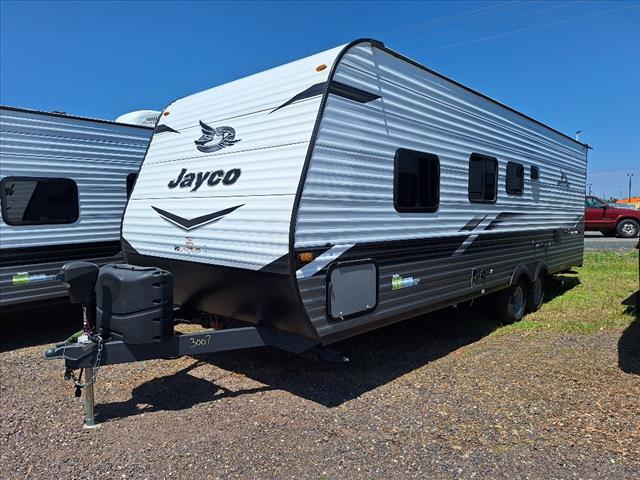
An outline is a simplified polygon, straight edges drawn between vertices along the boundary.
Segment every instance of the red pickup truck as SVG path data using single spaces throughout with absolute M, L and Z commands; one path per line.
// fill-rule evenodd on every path
M 637 237 L 640 230 L 640 211 L 630 209 L 613 207 L 604 201 L 594 196 L 586 196 L 585 201 L 585 231 L 599 231 L 608 236 L 616 236 L 627 238 Z

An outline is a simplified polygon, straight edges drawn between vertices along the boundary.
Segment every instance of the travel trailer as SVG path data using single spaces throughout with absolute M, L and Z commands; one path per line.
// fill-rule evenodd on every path
M 523 114 L 400 55 L 375 40 L 365 39 L 180 99 L 168 105 L 160 117 L 123 216 L 121 238 L 126 264 L 93 271 L 86 265 L 61 272 L 60 278 L 85 278 L 97 296 L 96 324 L 87 328 L 86 344 L 68 343 L 47 353 L 48 358 L 64 358 L 69 368 L 92 368 L 101 365 L 270 344 L 296 352 L 328 344 L 417 315 L 493 294 L 502 319 L 513 322 L 542 305 L 546 277 L 582 264 L 587 146 Z M 179 314 L 196 313 L 233 328 L 186 334 L 173 334 L 173 303 L 181 307 Z
M 253 324 L 268 325 L 328 343 L 405 318 L 512 287 L 520 289 L 515 318 L 523 314 L 523 301 L 533 310 L 540 305 L 544 276 L 582 264 L 585 178 L 587 146 L 390 50 L 377 41 L 363 40 L 181 99 L 169 104 L 160 119 L 123 218 L 122 245 L 128 263 L 164 268 L 173 274 L 176 304 Z
M 63 114 L 2 106 L 0 111 L 0 192 L 2 218 L 0 222 L 0 308 L 66 297 L 67 293 L 60 283 L 30 283 L 29 272 L 54 273 L 69 260 L 84 259 L 101 264 L 122 261 L 119 241 L 120 223 L 128 192 L 132 187 L 153 130 L 149 128 Z

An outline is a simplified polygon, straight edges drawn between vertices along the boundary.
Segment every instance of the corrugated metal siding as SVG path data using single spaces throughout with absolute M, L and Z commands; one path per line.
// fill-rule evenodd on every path
M 303 192 L 296 228 L 296 248 L 312 247 L 329 241 L 333 244 L 351 243 L 434 236 L 448 233 L 460 227 L 474 215 L 508 211 L 539 213 L 526 228 L 551 227 L 550 220 L 560 226 L 584 210 L 585 155 L 581 148 L 563 137 L 448 82 L 381 51 L 358 45 L 345 55 L 336 72 L 335 80 L 383 96 L 378 100 L 364 105 L 332 95 L 327 103 Z M 437 154 L 441 165 L 440 209 L 434 214 L 400 214 L 393 207 L 393 159 L 397 148 L 407 148 Z M 473 152 L 496 156 L 499 161 L 499 195 L 495 205 L 472 204 L 467 200 L 469 155 Z M 525 193 L 522 197 L 506 195 L 504 187 L 506 164 L 509 160 L 521 163 L 526 167 Z M 541 180 L 530 182 L 529 165 L 541 166 Z M 560 188 L 557 184 L 563 171 L 572 185 L 569 189 Z
M 119 238 L 120 221 L 126 200 L 126 178 L 128 174 L 137 172 L 150 138 L 152 130 L 124 125 L 101 123 L 78 119 L 5 109 L 0 109 L 0 177 L 12 176 L 61 177 L 73 179 L 78 185 L 80 217 L 75 223 L 60 225 L 11 226 L 0 221 L 1 248 L 15 248 L 74 243 L 82 243 L 115 240 Z
M 459 235 L 459 229 L 475 216 L 495 216 L 504 211 L 520 214 L 491 230 L 478 232 L 480 239 L 509 232 L 530 232 L 529 236 L 509 244 L 499 243 L 491 250 L 438 260 L 406 262 L 380 267 L 380 304 L 374 313 L 330 325 L 325 318 L 325 273 L 298 281 L 306 308 L 317 329 L 326 335 L 376 322 L 403 312 L 416 311 L 471 291 L 469 281 L 471 269 L 491 264 L 495 271 L 487 287 L 504 284 L 517 264 L 538 259 L 548 261 L 555 270 L 577 264 L 582 260 L 582 236 L 555 243 L 550 232 L 556 228 L 573 228 L 584 213 L 584 189 L 586 174 L 586 153 L 582 147 L 559 134 L 460 87 L 376 48 L 361 44 L 349 50 L 337 67 L 334 80 L 382 96 L 377 100 L 363 104 L 332 95 L 328 98 L 304 187 L 297 219 L 295 237 L 295 248 L 308 248 L 322 245 L 361 244 Z M 393 206 L 394 154 L 399 147 L 436 154 L 441 161 L 440 208 L 434 213 L 398 213 Z M 473 152 L 497 157 L 499 162 L 498 199 L 495 204 L 477 204 L 468 202 L 468 158 Z M 506 165 L 509 160 L 525 165 L 525 190 L 523 196 L 508 196 L 505 190 Z M 421 278 L 420 286 L 391 291 L 391 275 L 399 274 Z M 540 180 L 534 183 L 529 177 L 531 164 L 540 167 Z M 557 183 L 564 175 L 571 185 L 567 188 Z M 548 242 L 547 248 L 533 248 L 537 242 Z
M 315 68 L 323 63 L 331 67 L 341 47 L 325 52 L 178 100 L 166 108 L 169 114 L 161 117 L 160 123 L 179 132 L 165 132 L 154 135 L 125 215 L 123 231 L 124 238 L 142 255 L 168 258 L 257 270 L 287 254 L 289 250 L 289 227 L 293 203 L 320 102 L 321 94 L 299 101 L 274 111 L 278 107 L 313 85 L 326 81 L 330 67 L 319 72 Z M 239 169 L 243 173 L 233 185 L 208 186 L 206 182 L 199 188 L 169 188 L 168 183 L 177 177 L 183 169 L 195 173 Z M 234 129 L 236 143 L 211 153 L 199 152 L 194 142 L 202 136 L 201 121 L 212 127 L 228 126 Z M 242 206 L 218 221 L 187 231 L 163 219 L 150 206 L 154 206 L 184 218 L 190 219 L 238 205 Z M 188 236 L 200 250 L 182 251 L 178 247 L 185 244 Z

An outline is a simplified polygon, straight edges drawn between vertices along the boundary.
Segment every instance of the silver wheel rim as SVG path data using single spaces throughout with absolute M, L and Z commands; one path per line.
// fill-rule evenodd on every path
M 635 233 L 635 226 L 631 223 L 625 223 L 624 225 L 623 223 L 622 230 L 623 234 L 630 236 L 634 235 Z
M 513 317 L 518 318 L 522 316 L 524 312 L 525 304 L 525 296 L 523 287 L 519 284 L 514 290 L 509 300 L 509 308 Z
M 540 304 L 542 299 L 543 294 L 542 281 L 539 277 L 538 279 L 537 279 L 533 282 L 532 289 L 532 298 L 534 306 L 536 306 Z

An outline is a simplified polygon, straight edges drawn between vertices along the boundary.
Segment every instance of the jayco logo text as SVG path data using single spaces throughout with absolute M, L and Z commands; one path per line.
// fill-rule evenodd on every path
M 168 187 L 171 189 L 178 187 L 183 188 L 190 188 L 192 192 L 196 191 L 206 182 L 209 187 L 213 187 L 221 183 L 228 186 L 233 184 L 240 178 L 242 171 L 238 168 L 234 168 L 227 171 L 221 170 L 201 172 L 188 172 L 186 168 L 183 168 L 177 177 L 168 183 Z

